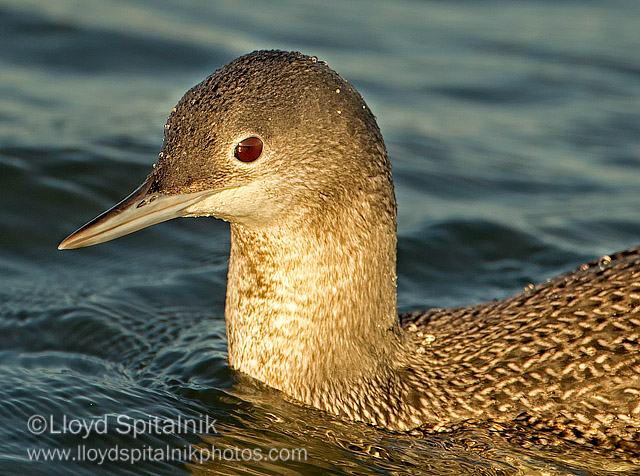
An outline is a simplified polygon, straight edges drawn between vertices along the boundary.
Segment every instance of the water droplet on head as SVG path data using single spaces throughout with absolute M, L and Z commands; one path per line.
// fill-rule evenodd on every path
M 524 287 L 524 291 L 527 292 L 533 290 L 535 286 L 533 283 L 529 283 Z
M 312 56 L 311 59 L 312 63 L 317 63 L 318 59 L 316 56 Z
M 343 112 L 340 110 L 335 111 L 338 113 L 336 114 L 340 114 Z
M 585 264 L 587 263 L 584 264 L 580 266 L 580 270 L 585 271 L 589 269 L 589 264 Z
M 170 127 L 170 126 L 167 122 L 167 124 L 165 124 L 164 128 L 166 129 L 164 130 L 168 130 Z
M 334 91 L 338 94 L 340 93 L 340 89 L 338 88 Z

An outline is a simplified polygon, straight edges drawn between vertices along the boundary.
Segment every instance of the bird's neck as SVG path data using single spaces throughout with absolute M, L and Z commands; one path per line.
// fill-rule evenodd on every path
M 361 197 L 348 208 L 330 207 L 321 213 L 310 214 L 314 219 L 287 222 L 283 225 L 254 229 L 235 224 L 231 226 L 231 248 L 226 305 L 226 316 L 230 365 L 310 405 L 323 406 L 316 401 L 324 388 L 333 388 L 341 382 L 345 385 L 371 377 L 393 360 L 399 343 L 396 302 L 396 257 L 395 203 L 392 190 L 390 202 L 370 205 Z

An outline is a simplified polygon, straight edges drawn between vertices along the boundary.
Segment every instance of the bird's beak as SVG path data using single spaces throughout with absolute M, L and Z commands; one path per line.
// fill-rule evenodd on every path
M 158 223 L 186 215 L 186 209 L 192 205 L 208 197 L 214 193 L 210 191 L 185 194 L 168 195 L 150 191 L 153 181 L 152 174 L 142 185 L 122 201 L 89 222 L 63 240 L 57 248 L 61 250 L 84 247 L 109 241 Z

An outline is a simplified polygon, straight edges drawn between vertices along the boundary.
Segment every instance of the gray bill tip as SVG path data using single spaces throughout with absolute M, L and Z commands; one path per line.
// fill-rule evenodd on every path
M 97 244 L 99 242 L 92 242 L 91 239 L 94 236 L 90 229 L 88 230 L 87 228 L 90 223 L 77 230 L 73 233 L 64 239 L 58 246 L 58 250 L 66 250 L 79 248 L 89 246 L 93 244 Z
M 57 249 L 60 250 L 73 249 L 77 246 L 74 246 L 74 234 L 70 235 L 66 238 L 58 245 Z
M 141 213 L 136 213 L 136 209 L 146 198 L 152 182 L 149 176 L 145 182 L 119 203 L 84 225 L 64 239 L 58 246 L 58 250 L 74 249 L 101 243 L 114 239 L 142 228 L 133 226 L 139 220 Z
M 72 249 L 89 246 L 109 241 L 153 225 L 185 215 L 188 207 L 204 199 L 214 193 L 210 191 L 171 195 L 167 195 L 159 193 L 149 193 L 150 181 L 149 179 L 129 196 L 113 207 L 83 226 L 63 240 L 58 246 L 59 250 Z

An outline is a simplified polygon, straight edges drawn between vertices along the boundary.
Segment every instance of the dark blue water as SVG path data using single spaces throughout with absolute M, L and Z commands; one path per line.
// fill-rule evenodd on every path
M 84 1 L 0 0 L 0 449 L 0 474 L 430 474 L 603 474 L 627 464 L 592 449 L 560 446 L 556 450 L 524 448 L 488 430 L 470 429 L 424 438 L 390 434 L 300 407 L 228 369 L 223 311 L 229 241 L 227 224 L 212 219 L 176 220 L 97 247 L 62 253 L 55 247 L 67 234 L 129 193 L 149 172 L 159 150 L 166 116 L 185 90 L 234 57 L 258 48 L 294 49 L 323 58 L 360 90 L 378 118 L 393 162 L 399 206 L 399 303 L 402 311 L 469 304 L 504 297 L 583 262 L 640 243 L 640 1 L 493 1 L 485 2 L 393 1 L 252 1 L 88 0 Z M 213 445 L 228 452 L 212 462 L 193 462 L 189 450 Z M 52 462 L 34 462 L 34 450 L 69 451 L 51 455 Z M 265 456 L 274 447 L 280 460 L 256 459 L 254 450 Z M 28 427 L 32 416 L 41 415 L 48 427 Z M 208 418 L 216 421 L 211 429 L 189 427 Z M 295 457 L 295 449 L 305 449 L 308 458 Z

